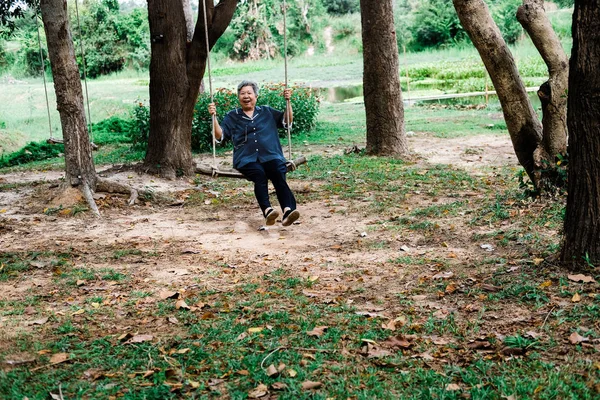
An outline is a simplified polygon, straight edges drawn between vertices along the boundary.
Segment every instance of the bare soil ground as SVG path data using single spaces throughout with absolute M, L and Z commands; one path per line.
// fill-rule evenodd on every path
M 297 224 L 286 228 L 279 224 L 260 231 L 263 221 L 259 211 L 254 203 L 251 184 L 243 181 L 232 191 L 245 194 L 242 204 L 214 206 L 210 199 L 227 194 L 208 189 L 205 184 L 213 181 L 211 177 L 201 177 L 199 186 L 189 179 L 170 181 L 130 171 L 116 172 L 112 169 L 110 178 L 140 188 L 150 188 L 168 198 L 162 205 L 142 204 L 131 207 L 125 206 L 125 195 L 101 195 L 98 201 L 103 218 L 95 219 L 88 212 L 69 217 L 59 213 L 44 215 L 44 210 L 64 204 L 66 212 L 72 212 L 73 203 L 82 202 L 75 191 L 72 198 L 55 199 L 56 184 L 63 174 L 59 171 L 13 173 L 0 176 L 0 183 L 19 185 L 13 190 L 0 192 L 0 248 L 6 252 L 73 250 L 82 256 L 77 263 L 92 269 L 111 268 L 131 274 L 139 280 L 139 290 L 158 291 L 167 286 L 188 286 L 196 282 L 221 290 L 278 268 L 284 268 L 305 277 L 317 276 L 323 285 L 341 286 L 336 283 L 347 270 L 346 265 L 362 266 L 364 284 L 368 291 L 360 297 L 373 299 L 391 296 L 417 280 L 421 271 L 390 268 L 389 261 L 401 254 L 426 255 L 435 259 L 437 253 L 455 253 L 463 261 L 486 254 L 470 240 L 471 231 L 455 232 L 449 246 L 441 248 L 439 242 L 423 246 L 417 237 L 389 237 L 389 233 L 373 232 L 371 227 L 380 223 L 380 215 L 371 215 L 365 211 L 369 198 L 356 203 L 329 197 L 299 205 L 302 217 Z M 475 171 L 491 166 L 514 164 L 515 158 L 509 138 L 493 135 L 454 139 L 438 139 L 430 136 L 419 135 L 409 139 L 411 148 L 424 168 L 430 164 L 447 164 Z M 46 268 L 40 268 L 39 272 L 0 284 L 0 300 L 14 300 L 50 286 L 54 273 Z M 295 192 L 318 194 L 318 182 L 295 182 L 292 177 L 289 183 Z M 0 337 L 12 336 L 23 322 L 5 318 L 0 328 Z M 155 257 L 127 257 L 115 260 L 112 254 L 119 249 L 137 249 L 143 254 L 154 253 Z M 343 147 L 303 148 L 309 159 L 311 154 L 342 154 Z M 195 191 L 207 192 L 208 199 L 203 204 L 188 206 L 184 200 Z M 373 241 L 390 242 L 384 248 L 365 251 L 365 244 Z M 219 163 L 228 165 L 230 155 L 219 158 Z M 420 201 L 417 194 L 411 203 Z M 207 158 L 199 162 L 213 162 Z M 400 250 L 404 245 L 408 252 Z

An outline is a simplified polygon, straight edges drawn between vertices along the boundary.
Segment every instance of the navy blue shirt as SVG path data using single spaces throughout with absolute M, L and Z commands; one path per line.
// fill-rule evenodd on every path
M 226 115 L 221 124 L 224 140 L 232 140 L 234 148 L 233 155 L 233 167 L 237 169 L 251 162 L 266 162 L 278 159 L 286 161 L 284 156 L 278 134 L 278 128 L 284 128 L 283 119 L 284 113 L 267 106 L 256 106 L 252 118 L 248 117 L 241 108 L 235 109 L 231 111 Z

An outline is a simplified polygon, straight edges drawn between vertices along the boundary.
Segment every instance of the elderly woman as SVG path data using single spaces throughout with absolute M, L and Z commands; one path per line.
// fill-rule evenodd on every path
M 215 117 L 215 138 L 219 143 L 223 139 L 232 140 L 234 148 L 233 155 L 233 166 L 247 178 L 254 183 L 254 193 L 265 219 L 266 225 L 273 225 L 281 214 L 271 206 L 268 190 L 268 180 L 272 181 L 282 212 L 282 226 L 289 226 L 299 218 L 300 214 L 296 207 L 296 200 L 286 181 L 287 166 L 278 135 L 278 128 L 284 128 L 292 124 L 293 118 L 291 103 L 287 101 L 285 113 L 267 106 L 256 106 L 259 89 L 255 82 L 243 80 L 237 87 L 238 100 L 241 107 L 227 113 L 220 125 Z M 210 114 L 216 117 L 216 106 L 212 103 L 207 106 Z M 291 89 L 286 89 L 283 93 L 285 99 L 289 100 L 291 95 Z

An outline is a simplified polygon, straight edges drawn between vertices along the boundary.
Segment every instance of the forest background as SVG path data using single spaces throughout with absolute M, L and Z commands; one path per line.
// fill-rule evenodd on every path
M 91 122 L 100 125 L 91 130 L 99 144 L 126 142 L 135 150 L 144 149 L 148 126 L 148 69 L 150 57 L 150 37 L 145 4 L 134 1 L 90 0 L 75 9 L 74 3 L 69 3 L 78 61 L 83 78 L 85 54 L 85 73 L 90 82 Z M 400 0 L 395 3 L 395 20 L 398 44 L 401 53 L 401 81 L 406 98 L 488 90 L 489 81 L 482 63 L 461 26 L 451 3 L 443 0 L 412 1 Z M 52 82 L 44 34 L 33 13 L 29 12 L 26 17 L 16 20 L 13 29 L 4 28 L 0 33 L 0 71 L 4 87 L 0 109 L 0 168 L 59 154 L 61 149 L 30 147 L 15 160 L 13 153 L 29 142 L 45 140 L 49 136 L 61 136 L 53 91 L 48 92 L 52 134 L 48 132 L 48 118 L 41 76 Z M 344 87 L 359 97 L 362 80 L 362 46 L 358 0 L 308 0 L 291 3 L 288 15 L 288 54 L 291 70 L 290 79 L 300 85 L 328 89 Z M 275 0 L 241 2 L 228 29 L 211 52 L 215 87 L 233 88 L 238 79 L 248 76 L 263 83 L 283 80 L 283 22 L 280 8 Z M 490 9 L 505 39 L 514 49 L 521 74 L 527 86 L 539 86 L 546 78 L 546 66 L 524 33 L 514 15 L 521 2 L 517 0 L 489 0 Z M 550 18 L 567 51 L 570 47 L 572 0 L 562 0 L 547 5 Z M 202 95 L 197 108 L 201 117 L 194 126 L 194 151 L 209 151 L 209 125 L 202 114 L 208 95 Z M 304 111 L 306 129 L 295 130 L 305 134 L 316 126 L 318 110 L 317 97 L 304 104 L 293 104 Z

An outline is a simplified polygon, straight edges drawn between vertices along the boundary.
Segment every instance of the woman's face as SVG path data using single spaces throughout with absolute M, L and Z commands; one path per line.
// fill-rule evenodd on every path
M 238 95 L 238 99 L 241 106 L 243 110 L 252 110 L 255 108 L 257 97 L 252 86 L 245 86 L 240 89 Z

